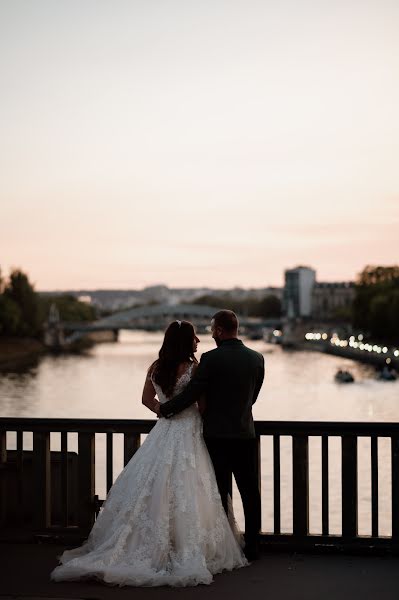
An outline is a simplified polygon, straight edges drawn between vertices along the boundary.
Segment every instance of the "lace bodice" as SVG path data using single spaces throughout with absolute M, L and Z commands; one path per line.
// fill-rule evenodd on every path
M 154 380 L 151 373 L 151 380 L 153 384 L 158 397 L 158 399 L 161 404 L 167 402 L 172 397 L 180 393 L 186 387 L 190 380 L 193 374 L 194 366 L 192 362 L 185 372 L 179 377 L 177 379 L 172 395 L 169 397 L 164 394 L 161 388 Z

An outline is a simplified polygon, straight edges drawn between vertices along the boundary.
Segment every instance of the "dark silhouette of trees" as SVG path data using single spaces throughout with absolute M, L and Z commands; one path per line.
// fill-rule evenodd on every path
M 11 272 L 8 283 L 6 283 L 2 296 L 2 327 L 5 333 L 30 337 L 35 337 L 39 334 L 41 329 L 40 310 L 40 300 L 26 274 L 20 270 L 16 269 Z
M 4 335 L 11 336 L 18 335 L 19 331 L 19 326 L 21 322 L 21 313 L 20 309 L 16 303 L 8 298 L 1 294 L 0 297 L 0 335 Z
M 259 306 L 257 308 L 259 315 L 265 318 L 277 318 L 281 317 L 282 311 L 281 301 L 277 296 L 273 295 L 267 295 L 259 302 Z
M 382 341 L 398 343 L 399 339 L 399 266 L 378 267 L 367 266 L 359 275 L 356 284 L 356 293 L 353 305 L 353 325 L 355 329 L 363 331 L 373 339 Z
M 263 298 L 259 300 L 251 298 L 245 299 L 236 298 L 231 292 L 220 296 L 208 295 L 204 295 L 194 300 L 196 304 L 208 305 L 217 308 L 223 308 L 231 310 L 243 316 L 270 318 L 280 318 L 282 309 L 280 299 L 274 295 L 267 295 Z
M 42 297 L 36 292 L 27 275 L 19 269 L 13 269 L 7 281 L 3 278 L 0 269 L 0 336 L 41 337 L 44 322 L 48 316 L 51 304 L 55 303 L 59 310 L 61 321 L 88 321 L 96 319 L 96 311 L 91 305 L 81 302 L 72 295 L 63 295 Z
M 383 285 L 391 283 L 399 280 L 399 266 L 395 266 L 397 265 L 387 267 L 385 266 L 373 266 L 367 265 L 359 275 L 357 280 L 357 284 L 360 285 L 369 286 L 382 284 Z
M 5 282 L 0 269 L 0 335 L 16 335 L 21 318 L 21 312 L 17 304 L 8 298 L 3 294 Z
M 93 321 L 96 317 L 96 311 L 94 307 L 89 304 L 79 301 L 74 295 L 64 294 L 63 295 L 47 296 L 41 299 L 42 305 L 42 312 L 47 319 L 51 304 L 55 304 L 58 309 L 60 316 L 61 321 L 72 321 L 76 322 L 85 321 Z

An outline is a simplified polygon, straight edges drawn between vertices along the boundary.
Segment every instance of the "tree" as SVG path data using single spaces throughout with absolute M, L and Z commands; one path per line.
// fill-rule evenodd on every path
M 373 337 L 379 339 L 388 339 L 390 336 L 390 299 L 388 294 L 377 294 L 371 300 L 369 310 L 368 323 L 370 332 Z
M 3 293 L 0 296 L 0 335 L 13 336 L 18 335 L 21 322 L 22 318 L 21 311 L 19 307 L 14 301 L 6 297 Z
M 399 266 L 391 266 L 387 267 L 381 266 L 367 266 L 358 276 L 356 291 L 353 307 L 353 317 L 352 324 L 355 329 L 361 330 L 376 340 L 396 343 L 399 336 Z
M 281 317 L 282 308 L 280 299 L 274 295 L 267 295 L 260 301 L 257 310 L 258 315 L 267 318 L 277 318 Z
M 96 317 L 96 311 L 94 307 L 89 304 L 79 301 L 74 295 L 63 294 L 65 295 L 49 296 L 42 300 L 42 309 L 43 319 L 47 319 L 51 304 L 55 304 L 59 311 L 61 320 L 64 321 L 73 321 L 77 322 L 82 321 L 93 321 Z
M 65 321 L 90 321 L 96 319 L 96 311 L 94 307 L 83 302 L 71 295 L 66 295 L 42 298 L 34 289 L 27 275 L 17 268 L 11 272 L 9 279 L 5 282 L 0 272 L 0 335 L 36 337 L 41 333 L 43 323 L 48 317 L 51 303 L 55 303 L 60 313 L 61 319 Z
M 399 266 L 375 266 L 367 265 L 363 270 L 358 276 L 357 284 L 360 285 L 366 285 L 366 286 L 390 283 L 396 280 L 399 280 Z
M 231 292 L 220 296 L 208 295 L 201 296 L 195 300 L 195 304 L 208 305 L 216 308 L 232 310 L 242 316 L 270 318 L 281 317 L 281 302 L 277 296 L 273 295 L 268 295 L 258 301 L 256 298 L 238 299 Z
M 392 291 L 390 298 L 389 313 L 390 329 L 390 339 L 395 341 L 399 340 L 399 288 Z
M 17 332 L 18 335 L 29 336 L 35 337 L 40 331 L 40 300 L 28 278 L 21 270 L 16 269 L 11 272 L 8 284 L 6 286 L 3 294 L 4 298 L 18 306 L 21 316 Z

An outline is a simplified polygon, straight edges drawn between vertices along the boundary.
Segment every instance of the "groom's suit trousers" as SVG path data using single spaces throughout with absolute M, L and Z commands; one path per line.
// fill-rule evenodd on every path
M 247 439 L 231 438 L 204 438 L 214 467 L 217 482 L 223 505 L 227 514 L 227 500 L 231 485 L 231 475 L 234 475 L 242 500 L 245 518 L 245 538 L 247 544 L 255 544 L 261 528 L 261 504 L 259 488 L 258 452 L 256 438 Z

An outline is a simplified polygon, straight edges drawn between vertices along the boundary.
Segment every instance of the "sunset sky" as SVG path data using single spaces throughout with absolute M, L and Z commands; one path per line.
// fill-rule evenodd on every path
M 38 289 L 138 288 L 160 282 L 175 287 L 209 286 L 214 287 L 282 285 L 284 268 L 305 264 L 315 267 L 319 281 L 352 280 L 365 264 L 399 263 L 399 0 L 67 0 L 1 0 L 0 5 L 0 266 L 5 275 L 13 265 L 27 271 Z

